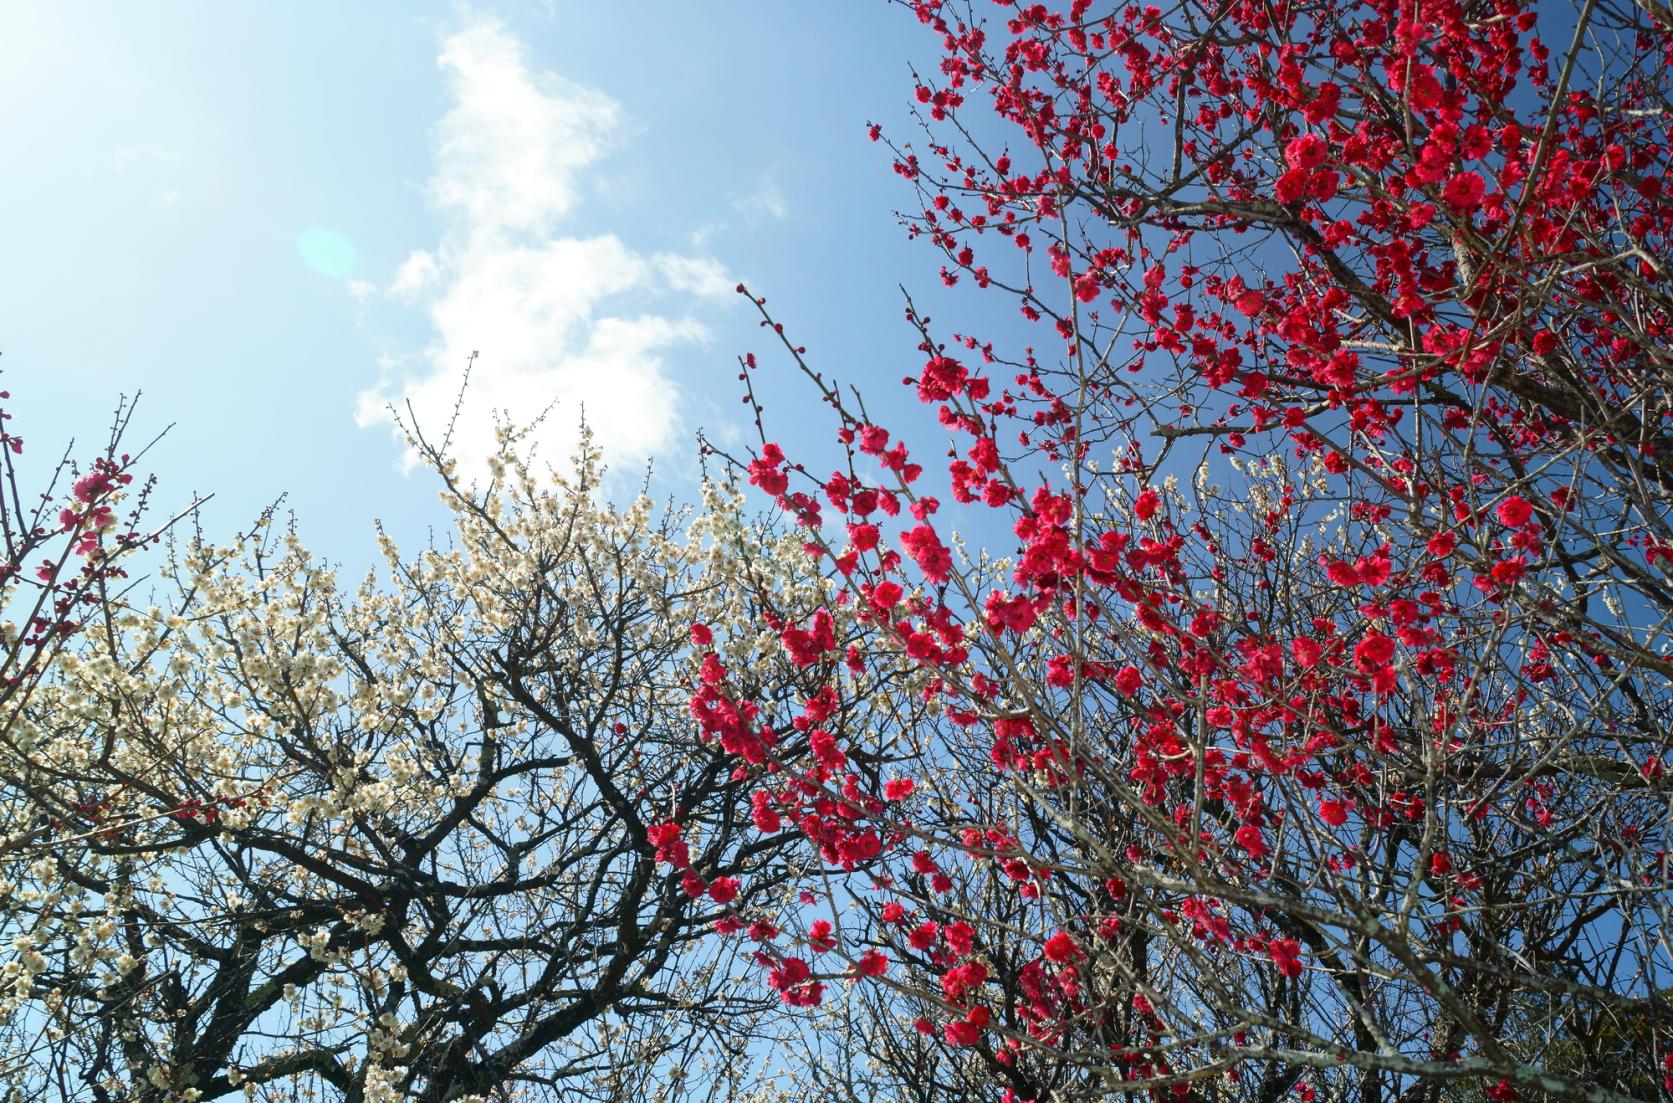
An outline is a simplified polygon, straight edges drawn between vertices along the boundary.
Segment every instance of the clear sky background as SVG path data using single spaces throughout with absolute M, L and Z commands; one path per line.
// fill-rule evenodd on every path
M 548 453 L 565 449 L 583 402 L 617 469 L 636 470 L 655 455 L 660 490 L 688 490 L 699 426 L 720 438 L 745 428 L 735 356 L 769 347 L 732 287 L 741 277 L 766 296 L 819 361 L 884 405 L 907 404 L 898 383 L 922 362 L 902 317 L 898 282 L 933 300 L 938 258 L 906 240 L 891 212 L 913 200 L 864 126 L 874 120 L 907 138 L 912 64 L 932 63 L 933 39 L 906 11 L 878 0 L 653 0 L 633 5 L 556 0 L 546 5 L 5 3 L 0 55 L 0 228 L 0 378 L 34 464 L 44 465 L 71 435 L 96 442 L 119 395 L 143 391 L 134 440 L 174 423 L 153 459 L 165 508 L 214 491 L 205 527 L 225 535 L 284 493 L 311 548 L 353 570 L 371 563 L 373 517 L 412 540 L 438 515 L 433 481 L 404 468 L 383 407 L 410 399 L 428 427 L 445 424 L 469 352 L 481 352 L 456 442 L 467 463 L 486 449 L 494 408 L 527 420 L 556 398 L 543 443 Z M 832 423 L 779 360 L 770 413 L 779 436 L 829 435 Z

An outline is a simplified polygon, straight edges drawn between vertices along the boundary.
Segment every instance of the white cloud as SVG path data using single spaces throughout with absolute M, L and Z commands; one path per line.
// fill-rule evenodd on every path
M 455 104 L 438 126 L 438 146 L 431 192 L 441 210 L 463 217 L 474 233 L 489 233 L 504 229 L 542 233 L 573 206 L 575 173 L 598 159 L 622 120 L 618 104 L 598 92 L 569 83 L 554 74 L 530 72 L 523 44 L 494 23 L 479 23 L 444 41 L 439 61 Z
M 714 258 L 706 256 L 694 257 L 663 252 L 655 257 L 655 262 L 668 286 L 674 290 L 711 298 L 722 298 L 736 294 L 737 280 Z
M 182 162 L 183 156 L 177 151 L 152 143 L 141 143 L 120 148 L 113 152 L 112 160 L 118 171 L 124 171 L 136 165 L 145 164 L 175 165 Z
M 776 181 L 770 177 L 762 180 L 755 190 L 734 200 L 733 207 L 748 220 L 755 221 L 767 216 L 775 221 L 785 221 L 789 215 L 788 204 Z
M 111 153 L 110 162 L 116 174 L 131 179 L 136 190 L 150 199 L 157 207 L 170 208 L 178 205 L 187 197 L 180 181 L 185 158 L 180 152 L 154 143 L 140 143 L 119 148 Z
M 388 290 L 392 296 L 405 301 L 414 301 L 430 289 L 440 279 L 440 270 L 433 255 L 426 250 L 415 250 L 399 268 Z
M 530 68 L 523 44 L 495 22 L 476 22 L 443 42 L 438 58 L 453 104 L 438 126 L 430 195 L 446 226 L 436 246 L 411 252 L 385 291 L 391 299 L 423 306 L 434 336 L 421 356 L 388 359 L 381 385 L 360 395 L 356 418 L 363 426 L 390 423 L 389 407 L 411 406 L 422 428 L 439 433 L 452 416 L 465 365 L 475 355 L 465 402 L 452 436 L 452 452 L 466 468 L 480 473 L 494 446 L 497 419 L 524 426 L 547 413 L 534 437 L 545 459 L 562 463 L 583 413 L 611 459 L 640 460 L 677 444 L 682 394 L 667 365 L 669 353 L 707 340 L 708 330 L 689 310 L 730 293 L 736 281 L 714 257 L 665 252 L 643 257 L 602 227 L 568 227 L 580 197 L 597 186 L 598 161 L 618 143 L 626 123 L 620 106 L 601 93 Z

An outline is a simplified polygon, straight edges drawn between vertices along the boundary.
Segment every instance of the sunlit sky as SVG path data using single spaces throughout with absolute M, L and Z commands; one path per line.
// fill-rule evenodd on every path
M 733 285 L 741 278 L 766 295 L 822 365 L 888 402 L 917 365 L 897 286 L 932 295 L 937 259 L 906 240 L 891 212 L 913 200 L 864 126 L 874 120 L 905 132 L 912 70 L 936 44 L 906 11 L 878 0 L 654 0 L 629 6 L 555 0 L 547 5 L 7 3 L 0 48 L 1 117 L 0 379 L 34 463 L 45 464 L 70 436 L 97 441 L 119 396 L 142 392 L 134 442 L 173 424 L 152 458 L 164 507 L 213 491 L 204 522 L 211 535 L 229 533 L 283 493 L 311 548 L 354 569 L 370 563 L 374 517 L 410 538 L 437 516 L 434 482 L 406 469 L 385 409 L 409 403 L 427 428 L 445 426 L 470 353 L 479 352 L 454 444 L 467 464 L 488 449 L 495 409 L 527 421 L 552 404 L 540 442 L 548 455 L 566 451 L 583 405 L 616 468 L 638 472 L 653 455 L 660 490 L 687 490 L 700 426 L 722 440 L 748 425 L 738 401 L 736 355 L 767 347 Z M 809 393 L 786 382 L 769 411 L 781 436 L 829 430 Z

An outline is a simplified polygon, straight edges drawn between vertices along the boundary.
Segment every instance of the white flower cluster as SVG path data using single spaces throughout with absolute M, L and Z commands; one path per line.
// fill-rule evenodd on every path
M 624 892 L 626 831 L 597 790 L 603 777 L 654 816 L 712 761 L 689 717 L 692 624 L 709 625 L 721 657 L 744 683 L 784 684 L 782 648 L 761 615 L 765 604 L 798 619 L 830 601 L 831 589 L 797 535 L 747 518 L 737 489 L 709 483 L 697 509 L 661 509 L 645 495 L 617 508 L 601 494 L 598 455 L 585 443 L 570 473 L 543 477 L 508 451 L 488 492 L 447 485 L 452 538 L 411 555 L 383 536 L 384 566 L 350 591 L 269 517 L 230 543 L 186 542 L 167 551 L 148 602 L 114 605 L 106 630 L 66 646 L 28 700 L 3 719 L 15 737 L 0 748 L 8 778 L 24 779 L 0 794 L 13 820 L 0 851 L 0 1068 L 38 1069 L 104 1060 L 112 1083 L 146 1082 L 186 1099 L 169 1054 L 201 1051 L 211 1020 L 239 1018 L 212 993 L 239 990 L 251 1006 L 239 1036 L 223 1039 L 226 1082 L 254 1100 L 318 1078 L 299 1054 L 353 1067 L 365 1100 L 390 1100 L 469 1006 L 468 994 L 484 985 L 534 984 L 549 957 L 522 932 L 567 932 L 577 917 Z M 592 986 L 615 948 L 601 931 L 559 954 L 565 979 L 527 1006 L 553 1008 Z M 668 984 L 670 1000 L 701 1013 L 735 974 L 695 948 L 696 964 L 666 979 L 634 973 L 633 985 Z M 701 849 L 716 830 L 695 821 L 687 837 Z M 421 971 L 398 948 L 428 946 Z M 658 938 L 670 920 L 650 915 L 647 937 Z M 122 1043 L 95 1055 L 101 1036 Z M 588 773 L 587 752 L 607 763 Z

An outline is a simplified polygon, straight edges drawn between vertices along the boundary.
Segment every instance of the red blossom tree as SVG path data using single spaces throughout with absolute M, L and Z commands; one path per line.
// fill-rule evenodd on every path
M 946 464 L 929 464 L 782 341 L 834 412 L 847 467 L 821 479 L 769 440 L 740 468 L 796 518 L 839 587 L 825 618 L 771 626 L 785 653 L 822 678 L 795 723 L 806 743 L 765 745 L 737 717 L 761 718 L 745 686 L 707 674 L 692 707 L 705 739 L 734 750 L 761 833 L 799 835 L 820 866 L 796 905 L 755 918 L 766 980 L 791 1005 L 829 1001 L 834 978 L 852 979 L 844 1023 L 811 1053 L 825 1088 L 866 1067 L 905 1098 L 1057 1101 L 1120 1092 L 1189 1098 L 1420 1103 L 1459 1096 L 1623 1100 L 1655 1090 L 1668 1059 L 1669 747 L 1673 444 L 1667 272 L 1673 16 L 1653 0 L 1534 5 L 1517 0 L 1183 0 L 1165 5 L 922 1 L 906 5 L 941 43 L 940 67 L 915 87 L 927 144 L 893 146 L 895 168 L 922 201 L 905 225 L 946 257 L 941 278 L 1012 304 L 1038 333 L 1014 350 L 1003 333 L 943 333 L 908 303 L 925 367 L 912 383 L 949 441 Z M 824 732 L 822 718 L 881 690 L 929 707 L 909 726 L 844 743 Z
M 35 801 L 30 794 L 41 793 L 42 773 L 30 754 L 39 734 L 28 715 L 35 691 L 67 653 L 98 647 L 97 636 L 112 636 L 123 608 L 129 560 L 201 503 L 148 532 L 141 530 L 151 489 L 149 481 L 134 487 L 139 461 L 149 446 L 132 455 L 121 450 L 135 407 L 125 399 L 118 407 L 104 443 L 89 455 L 79 454 L 73 442 L 53 467 L 31 478 L 25 463 L 25 440 L 11 423 L 13 414 L 0 404 L 0 804 L 7 825 L 0 832 L 0 855 L 64 833 L 68 825 L 87 824 L 97 818 L 99 801 Z M 11 393 L 0 389 L 0 403 L 10 402 Z

